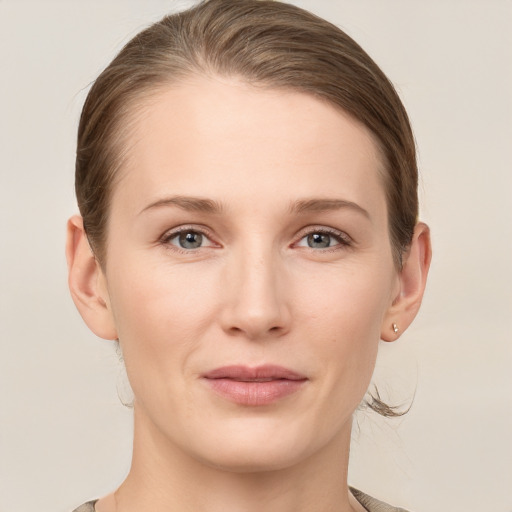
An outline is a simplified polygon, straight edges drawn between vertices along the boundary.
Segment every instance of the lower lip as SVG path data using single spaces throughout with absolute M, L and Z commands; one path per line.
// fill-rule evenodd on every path
M 305 384 L 306 380 L 279 379 L 270 381 L 260 382 L 251 381 L 249 382 L 223 378 L 217 379 L 205 379 L 209 386 L 218 394 L 236 404 L 250 406 L 259 406 L 271 404 L 298 391 Z

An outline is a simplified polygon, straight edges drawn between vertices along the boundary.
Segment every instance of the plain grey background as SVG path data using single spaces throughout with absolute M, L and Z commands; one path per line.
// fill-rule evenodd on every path
M 386 421 L 366 412 L 358 412 L 352 451 L 350 483 L 378 497 L 417 512 L 512 511 L 512 157 L 512 2 L 508 0 L 304 0 L 292 2 L 314 11 L 345 29 L 370 53 L 395 84 L 410 114 L 417 139 L 421 174 L 422 218 L 432 226 L 434 259 L 423 309 L 413 327 L 396 344 L 383 344 L 375 378 L 381 389 L 395 402 L 407 400 L 416 389 L 413 409 L 404 419 Z M 81 322 L 67 291 L 64 252 L 65 221 L 76 209 L 73 192 L 74 142 L 78 117 L 89 84 L 129 38 L 167 12 L 191 2 L 155 0 L 59 1 L 0 0 L 0 511 L 68 511 L 82 502 L 112 490 L 123 478 L 130 462 L 131 412 L 120 404 L 117 391 L 124 395 L 122 372 L 112 343 L 96 339 Z

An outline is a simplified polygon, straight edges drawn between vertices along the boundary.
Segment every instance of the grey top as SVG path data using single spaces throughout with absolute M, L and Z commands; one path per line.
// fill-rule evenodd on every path
M 80 506 L 73 511 L 74 512 L 95 512 L 95 508 L 94 506 L 97 500 L 93 500 L 95 501 L 90 501 Z
M 359 502 L 368 512 L 407 512 L 405 509 L 392 506 L 369 496 L 358 490 L 351 487 L 349 488 L 353 495 Z
M 365 509 L 369 512 L 407 512 L 405 509 L 394 507 L 373 498 L 354 488 L 349 488 L 354 496 Z M 95 500 L 84 504 L 77 508 L 74 512 L 95 512 L 95 508 L 94 505 L 97 500 Z

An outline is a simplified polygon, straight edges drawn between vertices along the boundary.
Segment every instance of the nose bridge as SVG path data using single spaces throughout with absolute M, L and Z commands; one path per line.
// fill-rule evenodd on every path
M 231 269 L 228 290 L 229 297 L 227 302 L 225 314 L 225 328 L 232 332 L 243 333 L 251 339 L 285 332 L 288 327 L 290 317 L 286 301 L 282 270 L 282 263 L 279 253 L 271 244 L 260 237 L 255 237 L 249 242 L 242 245 L 233 251 L 230 265 Z

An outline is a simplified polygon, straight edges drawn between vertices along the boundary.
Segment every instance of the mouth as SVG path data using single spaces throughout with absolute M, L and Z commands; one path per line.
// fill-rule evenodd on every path
M 241 366 L 229 366 L 218 368 L 207 373 L 202 376 L 204 380 L 215 393 L 236 404 L 248 406 L 259 406 L 271 404 L 300 390 L 308 380 L 305 376 L 284 367 L 272 365 L 266 365 L 253 368 L 239 365 Z

